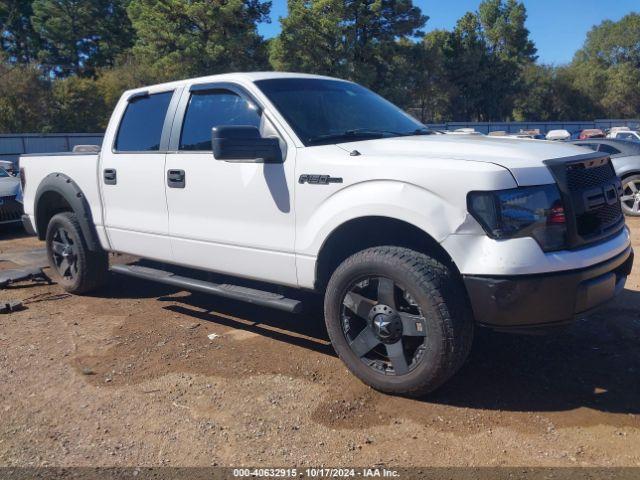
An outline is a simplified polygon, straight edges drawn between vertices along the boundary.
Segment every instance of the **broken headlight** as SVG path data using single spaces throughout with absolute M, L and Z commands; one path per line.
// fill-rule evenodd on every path
M 525 187 L 496 191 L 476 191 L 468 193 L 467 202 L 469 211 L 491 238 L 500 239 L 527 237 L 533 237 L 545 252 L 563 249 L 566 245 L 566 236 L 567 232 L 564 206 L 558 189 L 555 184 Z

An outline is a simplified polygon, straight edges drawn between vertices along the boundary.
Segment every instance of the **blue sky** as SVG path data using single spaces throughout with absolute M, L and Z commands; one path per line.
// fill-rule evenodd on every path
M 581 47 L 590 28 L 606 19 L 617 20 L 632 11 L 640 11 L 640 1 L 632 0 L 524 0 L 528 15 L 527 26 L 538 49 L 539 62 L 559 64 L 570 62 L 575 51 Z M 459 18 L 467 11 L 477 9 L 481 0 L 414 0 L 414 4 L 418 5 L 430 18 L 426 26 L 426 31 L 440 28 L 451 29 Z M 278 18 L 287 14 L 286 0 L 273 0 L 272 23 L 261 25 L 260 32 L 268 38 L 277 34 L 280 28 Z

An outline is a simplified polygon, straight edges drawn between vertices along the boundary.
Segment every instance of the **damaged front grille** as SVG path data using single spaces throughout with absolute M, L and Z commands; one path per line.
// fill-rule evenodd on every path
M 577 220 L 577 224 L 578 232 L 581 236 L 585 237 L 602 232 L 605 232 L 609 229 L 615 229 L 619 222 L 622 214 L 620 204 L 614 205 L 605 205 L 592 212 L 588 212 L 578 215 Z
M 575 248 L 599 241 L 620 231 L 624 225 L 624 218 L 620 203 L 622 187 L 609 158 L 596 153 L 578 156 L 571 159 L 562 159 L 546 162 L 555 177 L 562 196 L 567 214 L 569 248 Z
M 567 185 L 570 190 L 579 190 L 579 189 L 595 187 L 601 185 L 605 182 L 615 177 L 615 173 L 610 162 L 605 162 L 607 163 L 597 166 L 588 168 L 582 163 L 570 165 L 567 165 Z

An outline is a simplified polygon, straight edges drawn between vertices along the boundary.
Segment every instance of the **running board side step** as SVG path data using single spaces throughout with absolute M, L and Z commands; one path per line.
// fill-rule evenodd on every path
M 165 284 L 185 289 L 224 297 L 240 301 L 293 313 L 300 313 L 302 309 L 302 302 L 279 294 L 231 284 L 218 284 L 197 279 L 180 276 L 168 271 L 140 266 L 116 264 L 109 267 L 112 272 L 118 273 Z

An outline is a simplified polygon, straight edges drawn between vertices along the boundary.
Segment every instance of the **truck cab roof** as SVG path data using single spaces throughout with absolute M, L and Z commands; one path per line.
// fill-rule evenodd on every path
M 347 82 L 347 80 L 338 79 L 333 77 L 293 72 L 275 72 L 264 71 L 260 72 L 244 72 L 221 74 L 199 77 L 152 85 L 126 91 L 124 95 L 128 95 L 144 92 L 155 92 L 199 83 L 222 82 L 253 83 L 259 80 L 293 78 L 312 78 Z

